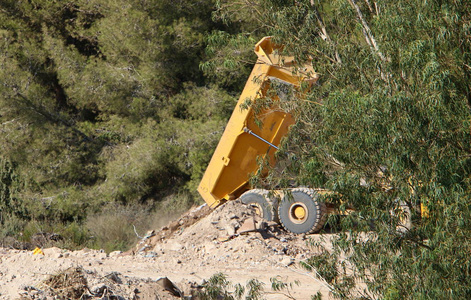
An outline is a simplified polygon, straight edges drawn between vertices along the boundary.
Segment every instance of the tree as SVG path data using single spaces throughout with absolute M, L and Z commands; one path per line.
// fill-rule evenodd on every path
M 231 91 L 221 88 L 212 80 L 205 76 L 199 65 L 205 55 L 206 33 L 228 27 L 210 18 L 215 5 L 212 0 L 192 1 L 102 1 L 35 0 L 26 2 L 4 1 L 0 4 L 0 142 L 3 158 L 15 168 L 15 176 L 21 184 L 15 185 L 14 196 L 29 211 L 23 218 L 59 223 L 85 219 L 88 210 L 99 210 L 105 202 L 133 203 L 140 202 L 157 203 L 165 195 L 183 191 L 187 194 L 200 176 L 202 167 L 210 158 L 212 146 L 221 131 L 233 99 Z M 2 187 L 2 192 L 12 194 L 6 187 Z M 215 133 L 208 138 L 203 135 L 208 132 Z
M 355 207 L 355 212 L 342 219 L 342 231 L 335 243 L 334 255 L 349 253 L 348 261 L 353 267 L 353 276 L 366 283 L 367 291 L 356 291 L 352 281 L 333 281 L 333 291 L 340 299 L 362 294 L 369 298 L 408 299 L 437 298 L 468 298 L 470 294 L 470 262 L 468 256 L 471 246 L 466 237 L 470 235 L 470 152 L 470 62 L 471 46 L 469 23 L 471 15 L 471 5 L 466 2 L 428 2 L 388 1 L 377 2 L 349 0 L 345 1 L 256 1 L 247 5 L 255 5 L 265 17 L 259 20 L 276 41 L 285 45 L 284 51 L 295 55 L 300 63 L 311 57 L 314 68 L 320 75 L 320 80 L 304 101 L 294 100 L 296 121 L 279 155 L 279 164 L 268 178 L 273 186 L 282 186 L 295 179 L 301 184 L 326 188 L 343 198 L 340 208 Z M 405 203 L 411 211 L 414 226 L 410 230 L 396 231 L 401 215 L 397 203 Z M 421 214 L 421 204 L 428 213 Z M 340 268 L 335 259 L 333 267 Z

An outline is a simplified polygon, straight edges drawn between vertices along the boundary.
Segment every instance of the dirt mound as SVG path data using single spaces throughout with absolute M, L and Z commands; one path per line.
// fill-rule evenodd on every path
M 122 254 L 124 255 L 144 253 L 150 250 L 158 243 L 162 241 L 171 237 L 176 232 L 181 231 L 190 226 L 194 224 L 201 219 L 207 216 L 212 210 L 206 205 L 202 205 L 196 208 L 195 208 L 184 214 L 178 219 L 169 223 L 168 225 L 163 227 L 157 232 L 153 230 L 149 231 L 134 248 Z
M 43 249 L 43 254 L 35 254 L 31 251 L 0 248 L 0 299 L 18 299 L 18 295 L 23 299 L 73 299 L 81 293 L 81 299 L 181 299 L 180 295 L 189 296 L 215 274 L 225 274 L 231 283 L 245 286 L 249 280 L 256 279 L 263 283 L 266 290 L 270 291 L 271 281 L 274 277 L 288 284 L 296 282 L 301 284 L 291 291 L 295 299 L 308 299 L 319 291 L 327 296 L 328 287 L 305 270 L 299 267 L 299 261 L 319 253 L 318 249 L 309 239 L 325 245 L 324 238 L 329 239 L 329 235 L 296 236 L 283 231 L 274 223 L 270 223 L 256 216 L 255 212 L 236 200 L 227 203 L 213 210 L 205 206 L 198 207 L 158 231 L 151 231 L 128 253 L 113 252 L 108 254 L 101 250 L 84 249 L 76 251 L 54 248 Z M 275 292 L 265 294 L 266 299 L 280 299 L 280 295 Z
M 181 265 L 190 263 L 195 260 L 201 261 L 200 266 L 212 264 L 215 259 L 216 263 L 225 262 L 230 262 L 234 265 L 242 266 L 247 263 L 270 262 L 273 266 L 281 262 L 288 265 L 295 260 L 303 259 L 315 252 L 307 244 L 305 236 L 298 236 L 282 231 L 276 223 L 266 221 L 257 216 L 254 210 L 241 203 L 239 200 L 228 202 L 209 212 L 206 207 L 199 208 L 205 217 L 193 217 L 197 211 L 191 212 L 170 225 L 163 228 L 153 236 L 144 238 L 136 247 L 136 254 L 146 257 L 153 257 L 161 260 L 174 262 L 177 269 Z M 192 220 L 192 225 L 188 226 L 188 220 Z
M 166 299 L 170 300 L 175 299 L 181 299 L 185 294 L 166 277 L 161 277 L 156 280 L 132 278 L 125 276 L 117 272 L 112 272 L 104 276 L 99 276 L 96 272 L 86 271 L 82 266 L 77 266 L 71 267 L 50 276 L 40 284 L 33 286 L 24 286 L 20 292 L 20 299 L 79 299 L 83 300 L 90 299 Z

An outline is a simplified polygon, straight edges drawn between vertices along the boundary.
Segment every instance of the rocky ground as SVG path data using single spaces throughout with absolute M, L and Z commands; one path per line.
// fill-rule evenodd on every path
M 84 249 L 77 251 L 55 248 L 41 249 L 43 253 L 0 248 L 0 299 L 187 299 L 198 299 L 195 295 L 210 277 L 218 273 L 224 273 L 230 282 L 245 285 L 250 279 L 256 279 L 263 283 L 265 294 L 263 299 L 308 299 L 319 291 L 328 299 L 328 286 L 319 278 L 299 266 L 299 262 L 320 251 L 313 243 L 329 244 L 327 235 L 295 236 L 282 231 L 274 224 L 267 223 L 235 200 L 212 211 L 203 206 L 191 211 L 162 229 L 148 232 L 134 248 L 125 253 L 115 252 L 109 254 L 98 250 Z M 271 289 L 271 278 L 276 278 L 286 283 L 294 283 L 293 288 L 276 292 Z

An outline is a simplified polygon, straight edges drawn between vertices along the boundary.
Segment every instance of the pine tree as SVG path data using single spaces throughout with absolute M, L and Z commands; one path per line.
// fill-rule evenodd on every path
M 231 92 L 220 88 L 199 69 L 200 62 L 205 55 L 206 33 L 227 27 L 220 22 L 212 20 L 213 0 L 196 1 L 105 1 L 101 0 L 57 1 L 35 0 L 31 1 L 1 1 L 0 6 L 0 142 L 3 158 L 15 166 L 15 175 L 22 184 L 17 186 L 15 196 L 29 210 L 25 218 L 49 222 L 66 222 L 85 219 L 88 209 L 99 210 L 105 202 L 134 203 L 147 201 L 152 205 L 161 200 L 162 196 L 183 191 L 187 193 L 199 178 L 223 126 L 233 99 Z M 203 135 L 208 132 L 214 133 L 210 138 Z

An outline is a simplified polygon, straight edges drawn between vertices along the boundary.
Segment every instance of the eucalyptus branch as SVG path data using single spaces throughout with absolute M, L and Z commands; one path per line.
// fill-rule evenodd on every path
M 338 79 L 338 78 L 334 73 L 333 74 L 331 70 L 328 70 L 328 72 L 333 78 Z
M 255 10 L 256 14 L 260 17 L 264 15 L 257 9 L 257 4 L 252 1 L 246 0 L 245 2 L 248 8 L 249 7 L 251 8 L 249 9 Z
M 321 51 L 317 49 L 315 49 L 316 52 L 323 55 L 324 56 L 329 60 L 334 63 L 337 63 L 337 61 L 333 59 Z
M 310 100 L 303 99 L 299 99 L 297 100 L 302 101 L 315 104 L 320 106 L 324 106 L 324 104 L 322 104 L 322 103 Z
M 362 31 L 366 41 L 374 53 L 379 57 L 382 62 L 387 62 L 391 60 L 385 57 L 382 52 L 381 52 L 374 36 L 360 9 L 355 0 L 348 0 L 351 5 L 355 10 L 358 18 L 362 26 Z M 384 81 L 389 81 L 391 74 L 385 74 L 381 68 L 382 67 L 378 67 L 378 72 Z
M 340 56 L 336 48 L 336 44 L 333 41 L 328 33 L 322 17 L 317 9 L 314 4 L 314 0 L 311 0 L 311 6 L 314 12 L 319 25 L 322 33 L 321 34 L 327 42 L 331 44 L 332 48 L 334 49 L 336 61 L 334 61 L 342 65 L 342 61 Z
M 374 11 L 369 1 L 370 0 L 365 0 L 366 5 L 367 4 L 368 8 L 372 14 L 373 12 L 374 14 Z
M 292 271 L 299 274 L 304 275 L 311 278 L 325 286 L 330 292 L 334 293 L 334 287 L 328 283 L 327 282 L 318 272 L 313 266 L 309 264 L 305 261 L 299 261 L 301 262 L 308 266 L 313 270 L 316 275 L 317 276 L 313 276 L 308 273 L 298 271 L 292 268 L 288 267 L 287 268 Z
M 356 10 L 358 18 L 360 21 L 364 29 L 364 33 L 366 41 L 373 47 L 375 51 L 381 59 L 383 61 L 387 61 L 388 59 L 384 57 L 384 56 L 380 50 L 375 39 L 369 26 L 364 18 L 362 13 L 359 7 L 356 3 L 355 0 L 348 0 L 352 7 Z
M 410 241 L 414 243 L 419 246 L 420 246 L 429 250 L 434 250 L 433 248 L 419 241 L 412 239 L 407 239 Z
M 281 292 L 263 292 L 266 294 L 281 295 L 285 296 L 286 298 L 295 300 L 297 298 L 295 298 L 289 294 Z
M 374 2 L 375 9 L 376 13 L 376 15 L 379 15 L 380 14 L 380 10 L 378 6 L 377 2 Z

